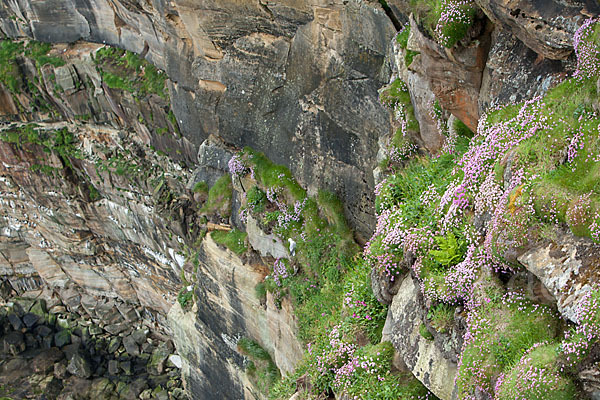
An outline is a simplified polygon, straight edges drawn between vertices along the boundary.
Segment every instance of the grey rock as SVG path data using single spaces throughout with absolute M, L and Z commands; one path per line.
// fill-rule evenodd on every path
M 181 356 L 173 354 L 171 355 L 170 355 L 168 359 L 172 364 L 174 366 L 179 369 L 182 368 L 182 361 Z
M 587 368 L 582 370 L 578 373 L 578 377 L 582 384 L 584 392 L 588 395 L 590 399 L 595 400 L 600 400 L 600 371 L 597 366 L 591 366 Z
M 128 375 L 132 375 L 132 366 L 131 361 L 121 361 L 120 363 L 119 361 L 119 366 L 125 375 L 130 376 Z
M 127 353 L 132 356 L 138 356 L 140 353 L 139 347 L 133 335 L 132 335 L 124 337 L 123 340 L 123 344 Z
M 116 360 L 110 360 L 108 363 L 108 372 L 109 374 L 114 376 L 118 375 L 119 371 L 119 362 Z
M 153 352 L 147 366 L 148 372 L 153 375 L 159 375 L 163 373 L 165 366 L 165 362 L 171 353 L 168 347 L 165 343 L 161 343 Z
M 88 357 L 83 352 L 77 352 L 73 354 L 67 367 L 67 371 L 73 375 L 78 377 L 87 379 L 92 375 L 93 371 L 92 364 Z
M 24 336 L 21 332 L 12 331 L 6 334 L 2 340 L 3 348 L 5 353 L 9 353 L 13 355 L 16 355 L 24 351 L 26 347 Z
M 72 344 L 65 345 L 61 350 L 65 353 L 65 357 L 69 360 L 73 357 L 73 355 L 80 351 L 80 345 L 76 343 L 72 343 Z
M 96 378 L 93 382 L 90 389 L 90 399 L 109 399 L 111 394 L 114 392 L 114 384 L 111 383 L 109 379 L 105 378 Z
M 397 351 L 402 357 L 405 364 L 412 374 L 440 399 L 447 400 L 456 398 L 456 387 L 448 382 L 454 382 L 454 378 L 457 372 L 457 365 L 449 360 L 435 343 L 422 337 L 419 332 L 425 314 L 423 302 L 419 302 L 419 287 L 413 282 L 413 278 L 409 275 L 404 278 L 396 296 L 394 296 L 392 303 L 388 310 L 391 315 L 385 323 L 392 325 L 383 329 L 390 333 L 391 341 Z
M 12 326 L 14 330 L 19 331 L 24 327 L 24 325 L 21 319 L 17 314 L 12 313 L 8 315 L 8 320 Z
M 289 251 L 279 238 L 274 234 L 266 234 L 259 226 L 256 220 L 250 215 L 247 216 L 246 231 L 248 235 L 248 239 L 252 247 L 259 252 L 262 256 L 266 256 L 270 255 L 274 258 L 289 258 Z
M 39 317 L 44 317 L 47 313 L 47 304 L 45 300 L 43 299 L 39 299 L 34 302 L 29 311 L 30 312 L 38 316 Z
M 62 347 L 71 343 L 71 335 L 69 331 L 65 329 L 63 329 L 54 334 L 54 342 L 57 347 Z
M 32 367 L 34 372 L 39 373 L 45 374 L 53 370 L 54 370 L 54 365 L 59 361 L 64 358 L 64 354 L 56 347 L 53 347 L 42 352 L 32 360 Z
M 126 399 L 135 399 L 139 398 L 140 394 L 149 386 L 145 379 L 141 378 L 137 378 L 123 389 L 123 390 L 119 392 L 121 398 Z
M 54 376 L 58 379 L 62 379 L 66 378 L 67 374 L 67 362 L 65 361 L 63 362 L 55 363 L 54 366 Z
M 134 340 L 136 344 L 141 345 L 146 342 L 146 338 L 149 332 L 147 329 L 146 329 L 140 328 L 142 329 L 136 329 L 131 335 L 131 336 Z
M 42 337 L 46 337 L 52 334 L 53 332 L 53 330 L 47 326 L 45 325 L 40 325 L 35 328 L 35 332 L 38 336 Z
M 108 353 L 113 353 L 117 351 L 121 344 L 121 339 L 118 337 L 112 337 L 108 345 L 107 350 Z
M 600 279 L 600 271 L 593 267 L 597 265 L 600 252 L 600 246 L 589 239 L 576 237 L 569 231 L 558 230 L 555 235 L 555 239 L 531 247 L 525 253 L 518 257 L 518 261 L 529 271 L 539 278 L 543 285 L 556 301 L 559 312 L 566 318 L 577 323 L 577 307 L 592 289 L 592 285 Z

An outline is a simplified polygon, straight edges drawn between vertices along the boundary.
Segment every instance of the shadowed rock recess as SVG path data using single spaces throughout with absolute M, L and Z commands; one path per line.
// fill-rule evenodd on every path
M 0 3 L 0 399 L 410 399 L 600 399 L 600 18 L 598 1 L 410 0 L 7 0 Z

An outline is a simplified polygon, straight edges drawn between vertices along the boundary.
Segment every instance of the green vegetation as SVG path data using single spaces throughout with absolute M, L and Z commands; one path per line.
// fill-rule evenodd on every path
M 261 186 L 269 188 L 280 188 L 285 190 L 286 194 L 290 196 L 290 200 L 299 200 L 306 197 L 306 192 L 296 181 L 287 167 L 275 164 L 266 157 L 263 153 L 257 152 L 246 146 L 243 153 L 246 157 L 248 162 L 252 167 L 257 181 Z
M 571 378 L 560 373 L 557 361 L 558 354 L 556 344 L 548 344 L 536 347 L 524 355 L 518 363 L 503 377 L 497 393 L 497 400 L 511 400 L 517 398 L 522 398 L 530 400 L 563 400 L 579 398 L 575 385 Z
M 468 396 L 477 388 L 482 388 L 486 393 L 494 394 L 494 383 L 501 373 L 507 374 L 519 361 L 524 354 L 533 346 L 542 342 L 555 339 L 560 332 L 558 317 L 546 306 L 540 306 L 514 294 L 509 294 L 502 301 L 492 302 L 479 307 L 473 317 L 475 318 L 470 329 L 473 336 L 465 345 L 456 382 L 461 396 Z
M 243 185 L 251 184 L 244 206 L 264 226 L 269 226 L 284 241 L 291 237 L 296 243 L 295 255 L 289 260 L 276 260 L 271 274 L 255 287 L 257 297 L 263 300 L 270 291 L 278 305 L 286 297 L 291 300 L 298 323 L 298 337 L 311 348 L 293 374 L 280 380 L 268 390 L 271 399 L 288 399 L 295 390 L 295 380 L 305 373 L 313 386 L 312 397 L 338 388 L 331 372 L 325 376 L 320 372 L 317 359 L 332 349 L 330 341 L 335 332 L 343 332 L 343 341 L 355 350 L 343 357 L 345 362 L 368 356 L 377 359 L 378 372 L 362 370 L 348 377 L 344 384 L 348 392 L 363 398 L 386 398 L 408 398 L 419 393 L 427 393 L 426 389 L 412 377 L 390 372 L 392 350 L 390 344 L 378 344 L 381 340 L 381 334 L 388 308 L 377 301 L 371 290 L 370 268 L 359 256 L 359 251 L 344 217 L 344 206 L 333 193 L 322 191 L 314 198 L 307 197 L 306 192 L 293 178 L 287 168 L 274 164 L 263 155 L 247 148 L 230 161 L 230 167 Z M 342 363 L 331 364 L 332 371 L 344 367 Z M 367 347 L 357 344 L 366 340 Z
M 457 118 L 455 118 L 453 124 L 453 128 L 457 135 L 463 137 L 465 137 L 471 139 L 475 135 L 462 121 Z
M 188 291 L 185 287 L 181 289 L 180 290 L 177 297 L 178 302 L 183 309 L 187 309 L 189 305 L 190 307 L 194 296 L 193 291 Z
M 426 32 L 439 43 L 447 48 L 451 48 L 459 41 L 464 38 L 469 29 L 473 23 L 477 12 L 477 7 L 473 1 L 446 0 L 409 0 L 409 6 L 418 24 L 423 27 Z
M 22 42 L 15 42 L 7 40 L 2 40 L 0 43 L 0 81 L 13 93 L 18 93 L 21 80 L 20 72 L 16 63 L 16 57 L 22 53 L 24 49 L 24 46 Z
M 456 307 L 441 303 L 432 307 L 428 312 L 427 317 L 430 321 L 432 326 L 437 332 L 444 333 L 448 332 L 454 324 L 454 318 L 455 308 Z
M 433 340 L 434 338 L 433 334 L 430 333 L 425 324 L 422 323 L 419 328 L 419 334 L 424 338 L 428 340 Z
M 271 388 L 280 378 L 280 373 L 268 352 L 261 347 L 257 342 L 245 337 L 239 339 L 237 344 L 239 351 L 250 359 L 246 367 L 246 371 L 257 387 L 262 393 L 269 394 Z
M 419 52 L 407 49 L 408 44 L 408 40 L 410 35 L 410 25 L 407 24 L 397 35 L 396 40 L 400 48 L 405 50 L 404 62 L 406 67 L 410 66 L 412 62 L 414 57 L 419 54 Z
M 576 235 L 593 237 L 592 226 L 600 209 L 600 165 L 596 158 L 600 151 L 600 140 L 597 133 L 600 118 L 592 112 L 591 105 L 598 98 L 594 81 L 570 79 L 548 92 L 547 96 L 537 105 L 533 114 L 534 121 L 540 121 L 540 132 L 523 141 L 516 146 L 514 168 L 523 170 L 525 176 L 538 176 L 534 180 L 515 191 L 511 201 L 511 207 L 506 216 L 508 224 L 514 224 L 522 214 L 518 212 L 532 203 L 538 223 L 566 223 Z M 520 127 L 519 107 L 510 107 L 491 114 L 488 119 L 489 124 L 500 123 L 508 120 L 507 128 L 522 131 L 524 135 L 528 126 Z M 495 169 L 501 170 L 500 160 Z M 536 221 L 530 220 L 527 225 L 532 225 Z
M 74 136 L 66 127 L 58 130 L 41 130 L 34 124 L 29 124 L 13 129 L 6 130 L 0 132 L 0 140 L 13 144 L 18 148 L 24 148 L 24 144 L 29 144 L 41 146 L 44 152 L 56 154 L 61 160 L 65 168 L 73 169 L 72 159 L 82 159 L 81 153 L 75 144 L 76 142 Z M 43 167 L 52 168 L 48 166 L 39 166 L 40 170 Z M 32 149 L 27 149 L 27 151 L 36 152 Z
M 35 41 L 31 41 L 26 45 L 24 55 L 30 58 L 35 62 L 38 71 L 45 65 L 49 64 L 55 67 L 59 67 L 65 65 L 65 61 L 61 58 L 56 56 L 49 56 L 48 54 L 52 48 L 51 44 L 47 43 L 43 43 Z
M 201 181 L 199 182 L 198 182 L 194 185 L 193 190 L 194 193 L 208 193 L 209 191 L 208 185 L 205 181 Z
M 260 189 L 256 186 L 253 186 L 246 194 L 246 198 L 247 204 L 254 213 L 260 213 L 264 212 L 266 203 L 267 203 L 267 199 L 265 193 Z
M 228 218 L 231 214 L 232 184 L 230 175 L 226 174 L 217 180 L 208 192 L 208 198 L 204 206 L 200 209 L 200 213 L 208 215 L 209 214 L 217 214 L 224 218 Z
M 234 229 L 232 230 L 227 232 L 225 231 L 215 231 L 211 232 L 211 236 L 214 241 L 225 246 L 236 254 L 241 255 L 247 251 L 246 242 L 247 233 Z
M 164 99 L 168 100 L 168 94 L 166 86 L 166 75 L 151 64 L 134 53 L 116 48 L 106 46 L 97 51 L 95 57 L 95 61 L 102 75 L 104 81 L 108 87 L 126 91 L 132 93 L 136 98 L 141 99 L 150 94 L 156 94 Z

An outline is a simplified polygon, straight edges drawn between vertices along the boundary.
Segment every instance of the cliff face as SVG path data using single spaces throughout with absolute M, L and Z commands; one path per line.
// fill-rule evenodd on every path
M 293 390 L 313 389 L 349 396 L 357 388 L 331 388 L 310 373 L 293 375 L 305 352 L 299 338 L 305 331 L 337 341 L 335 319 L 322 324 L 330 331 L 317 333 L 314 320 L 339 311 L 344 317 L 359 319 L 348 299 L 335 306 L 327 296 L 316 297 L 312 313 L 302 308 L 313 294 L 339 284 L 340 298 L 350 299 L 359 284 L 342 276 L 354 255 L 344 216 L 354 231 L 354 240 L 362 244 L 375 232 L 367 248 L 387 234 L 380 215 L 399 206 L 398 199 L 386 205 L 386 198 L 418 186 L 425 197 L 439 195 L 418 184 L 437 176 L 432 186 L 458 185 L 457 177 L 434 166 L 465 149 L 453 148 L 461 134 L 488 126 L 487 116 L 506 103 L 516 103 L 543 96 L 577 68 L 571 39 L 586 18 L 600 13 L 597 1 L 510 2 L 472 1 L 472 22 L 456 45 L 444 46 L 427 25 L 427 19 L 407 1 L 265 1 L 6 0 L 0 6 L 0 296 L 6 301 L 18 296 L 60 299 L 72 314 L 84 315 L 111 335 L 127 336 L 140 323 L 172 338 L 182 359 L 182 372 L 188 393 L 194 398 L 264 398 L 272 381 L 247 371 L 257 367 L 298 378 Z M 441 399 L 464 397 L 470 387 L 459 378 L 462 354 L 474 336 L 464 332 L 482 315 L 469 313 L 488 293 L 522 286 L 527 278 L 528 299 L 555 306 L 563 319 L 573 321 L 597 281 L 597 242 L 586 232 L 576 238 L 571 220 L 536 226 L 547 236 L 518 233 L 532 240 L 522 243 L 493 210 L 476 206 L 465 210 L 470 246 L 482 246 L 493 231 L 494 257 L 501 252 L 502 268 L 468 271 L 476 295 L 434 296 L 421 261 L 440 248 L 418 247 L 449 234 L 445 229 L 426 231 L 429 238 L 415 244 L 420 231 L 393 232 L 382 243 L 398 247 L 378 258 L 371 273 L 372 289 L 377 300 L 389 306 L 386 320 L 379 304 L 363 317 L 370 321 L 376 309 L 387 340 L 396 348 L 393 373 L 414 376 Z M 504 199 L 512 218 L 526 208 L 521 179 L 513 167 L 523 165 L 523 153 L 508 151 L 499 155 L 491 200 Z M 591 359 L 577 368 L 578 384 L 597 394 L 596 370 Z M 433 154 L 419 176 L 403 170 L 416 153 L 422 158 Z M 238 343 L 250 337 L 262 351 L 260 362 Z M 366 346 L 369 328 L 351 330 L 356 337 L 349 346 Z M 450 221 L 463 229 L 455 207 L 434 222 Z M 474 396 L 486 400 L 491 382 L 477 383 Z M 338 196 L 343 208 L 337 209 L 319 189 L 328 189 Z M 417 215 L 428 215 L 426 207 L 396 222 L 413 221 L 421 229 Z M 442 308 L 449 315 L 443 327 L 431 317 Z M 598 111 L 597 100 L 585 98 L 580 109 Z M 329 243 L 319 232 L 334 232 L 340 243 Z M 378 265 L 381 259 L 395 263 L 393 272 Z M 326 258 L 328 249 L 353 256 Z M 288 237 L 298 243 L 298 254 L 289 251 Z M 282 283 L 273 279 L 297 278 L 302 282 Z M 484 203 L 475 193 L 465 195 L 478 204 Z M 236 155 L 240 170 L 227 164 Z M 565 163 L 565 154 L 549 157 Z M 218 234 L 235 228 L 225 240 Z
M 305 186 L 314 189 L 327 187 L 344 200 L 348 217 L 361 235 L 366 238 L 373 223 L 372 196 L 373 181 L 369 173 L 378 137 L 389 129 L 388 115 L 377 101 L 377 90 L 388 80 L 389 72 L 384 63 L 389 39 L 395 31 L 391 22 L 380 8 L 358 2 L 291 1 L 280 3 L 204 1 L 146 2 L 129 1 L 45 2 L 5 2 L 0 9 L 0 32 L 9 37 L 29 37 L 46 42 L 70 42 L 81 40 L 112 45 L 138 53 L 167 73 L 173 111 L 184 137 L 197 147 L 210 134 L 214 134 L 239 147 L 250 146 L 266 153 L 273 161 L 289 166 Z M 190 159 L 194 159 L 196 150 L 192 147 L 185 152 Z

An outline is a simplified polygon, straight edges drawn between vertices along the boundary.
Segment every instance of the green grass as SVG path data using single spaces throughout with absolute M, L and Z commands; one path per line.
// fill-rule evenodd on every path
M 123 90 L 133 94 L 140 99 L 150 94 L 156 94 L 164 99 L 168 100 L 168 94 L 166 86 L 166 74 L 159 70 L 153 65 L 140 57 L 134 53 L 120 49 L 107 46 L 96 51 L 95 61 L 101 71 L 102 77 L 107 86 L 113 89 Z
M 476 387 L 481 387 L 489 393 L 493 393 L 494 382 L 500 374 L 509 372 L 521 358 L 534 344 L 554 339 L 560 334 L 558 317 L 546 306 L 536 305 L 525 299 L 518 299 L 514 301 L 499 300 L 480 306 L 475 312 L 471 328 L 472 340 L 466 343 L 456 381 L 460 396 L 469 396 Z
M 34 60 L 38 69 L 38 70 L 45 65 L 49 64 L 55 67 L 59 67 L 65 65 L 65 61 L 61 58 L 56 56 L 49 56 L 48 54 L 52 48 L 51 44 L 47 43 L 43 43 L 35 41 L 30 41 L 25 48 L 25 56 L 26 56 Z
M 193 190 L 194 193 L 208 193 L 209 191 L 208 185 L 205 181 L 201 181 L 199 182 L 198 182 L 194 185 Z
M 428 340 L 433 340 L 434 338 L 434 336 L 428 330 L 425 324 L 421 324 L 419 327 L 419 334 L 424 338 Z
M 26 44 L 22 42 L 7 40 L 0 40 L 0 81 L 14 94 L 18 94 L 24 87 L 20 87 L 25 83 L 33 94 L 38 92 L 32 82 L 23 82 L 21 74 L 17 62 L 17 56 L 24 56 L 30 58 L 34 63 L 41 77 L 40 71 L 43 66 L 49 64 L 55 67 L 59 67 L 65 65 L 65 61 L 61 58 L 56 56 L 49 56 L 48 54 L 52 48 L 51 44 L 34 41 L 30 41 Z
M 254 213 L 263 213 L 267 202 L 266 194 L 261 189 L 256 186 L 251 187 L 246 194 L 246 198 L 247 204 Z
M 427 316 L 431 323 L 431 325 L 437 332 L 444 333 L 448 332 L 454 324 L 454 319 L 455 307 L 445 304 L 439 304 L 432 307 L 429 311 Z
M 412 63 L 413 59 L 419 52 L 407 49 L 407 46 L 410 33 L 410 25 L 406 25 L 402 31 L 397 35 L 396 40 L 400 48 L 405 50 L 405 57 L 404 55 L 405 66 L 408 67 Z
M 225 246 L 230 250 L 237 254 L 237 255 L 241 255 L 247 251 L 246 243 L 247 233 L 234 229 L 228 232 L 224 231 L 215 231 L 211 232 L 211 236 L 214 241 Z
M 280 372 L 276 365 L 273 361 L 269 353 L 265 350 L 255 341 L 246 337 L 241 337 L 237 344 L 238 350 L 245 355 L 251 360 L 248 364 L 246 371 L 261 392 L 261 393 L 268 394 L 271 386 L 278 382 L 281 377 Z
M 19 93 L 19 88 L 21 80 L 19 68 L 16 63 L 16 57 L 23 52 L 24 46 L 22 42 L 15 42 L 8 40 L 2 40 L 0 43 L 0 81 L 14 94 Z
M 232 184 L 230 174 L 225 174 L 217 180 L 208 192 L 208 198 L 204 206 L 200 209 L 200 213 L 205 214 L 218 214 L 224 218 L 228 218 L 231 214 Z
M 415 116 L 414 109 L 411 100 L 408 88 L 404 82 L 398 78 L 389 85 L 383 88 L 380 92 L 379 98 L 380 102 L 390 108 L 395 112 L 399 110 L 402 112 L 406 121 L 407 130 L 418 132 L 420 129 L 419 124 Z M 401 146 L 405 140 L 403 133 L 399 128 L 393 137 L 391 145 L 397 148 Z
M 523 189 L 525 198 L 531 198 L 540 221 L 569 223 L 566 216 L 570 205 L 574 205 L 582 195 L 588 195 L 591 214 L 596 210 L 600 210 L 600 164 L 593 159 L 600 153 L 600 141 L 597 128 L 600 123 L 600 118 L 591 113 L 591 105 L 597 98 L 595 82 L 591 80 L 578 81 L 574 79 L 569 79 L 548 92 L 538 115 L 546 120 L 545 124 L 548 128 L 541 129 L 536 135 L 520 143 L 515 149 L 516 159 L 515 168 L 521 168 L 529 175 L 538 176 L 534 181 Z M 565 156 L 571 139 L 577 132 L 581 132 L 582 142 L 586 145 L 571 162 L 565 162 Z M 520 109 L 518 105 L 505 108 L 490 115 L 488 121 L 493 123 L 514 118 Z M 583 224 L 570 225 L 573 233 L 583 236 L 590 236 L 590 230 L 585 228 L 591 224 L 590 215 Z M 500 171 L 500 165 L 494 167 Z
M 76 146 L 76 141 L 74 135 L 66 127 L 58 130 L 39 130 L 35 124 L 28 124 L 15 129 L 0 132 L 0 140 L 11 143 L 20 148 L 26 143 L 41 146 L 44 152 L 49 153 L 54 152 L 62 161 L 65 167 L 72 169 L 72 159 L 81 159 L 82 155 Z
M 430 37 L 436 39 L 441 45 L 450 48 L 463 38 L 472 24 L 477 8 L 469 5 L 463 5 L 462 8 L 467 18 L 464 22 L 452 22 L 447 24 L 443 27 L 442 32 L 445 36 L 447 40 L 442 40 L 437 37 L 436 26 L 444 10 L 444 0 L 409 0 L 409 9 L 413 14 L 416 21 L 425 31 Z
M 497 392 L 497 400 L 510 400 L 518 398 L 522 398 L 530 400 L 567 400 L 581 398 L 571 377 L 560 374 L 558 361 L 557 348 L 557 344 L 548 344 L 534 349 L 521 359 L 519 363 L 507 373 L 502 384 Z
M 254 170 L 258 182 L 261 186 L 271 188 L 280 188 L 284 189 L 292 201 L 300 200 L 306 197 L 306 192 L 296 181 L 287 167 L 275 164 L 262 153 L 255 151 L 247 146 L 244 151 L 248 161 Z
M 193 299 L 193 291 L 188 291 L 185 287 L 180 290 L 178 294 L 177 299 L 180 305 L 183 309 L 186 309 L 189 305 L 193 304 L 191 302 Z

